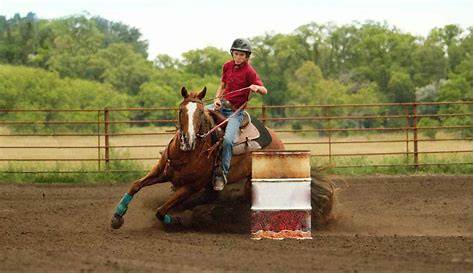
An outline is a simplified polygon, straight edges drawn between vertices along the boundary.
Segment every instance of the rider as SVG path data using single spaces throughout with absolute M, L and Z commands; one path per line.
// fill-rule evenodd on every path
M 250 43 L 247 39 L 239 38 L 233 41 L 230 51 L 232 59 L 223 65 L 221 81 L 220 86 L 218 87 L 214 101 L 214 109 L 219 110 L 225 117 L 229 117 L 240 107 L 247 102 L 250 91 L 259 93 L 263 95 L 267 94 L 267 90 L 264 86 L 259 76 L 255 70 L 248 62 L 252 51 Z M 241 122 L 243 118 L 243 108 L 239 112 L 228 120 L 225 132 L 221 157 L 221 162 L 222 170 L 218 169 L 214 182 L 214 190 L 219 191 L 223 190 L 224 186 L 227 182 L 227 176 L 230 166 L 232 154 L 233 142 L 238 131 Z

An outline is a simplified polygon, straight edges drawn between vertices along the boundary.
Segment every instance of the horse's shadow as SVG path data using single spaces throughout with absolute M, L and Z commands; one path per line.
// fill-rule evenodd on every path
M 214 233 L 250 234 L 250 218 L 251 208 L 250 201 L 244 195 L 241 187 L 236 187 L 229 185 L 222 193 L 215 193 L 217 196 L 204 203 L 189 208 L 183 207 L 178 207 L 168 213 L 181 221 L 177 224 L 165 225 L 160 225 L 159 228 L 163 229 L 167 232 L 172 233 L 187 231 Z M 158 199 L 156 200 L 149 200 L 144 202 L 146 207 L 151 209 L 155 208 L 163 202 Z M 196 196 L 201 195 L 198 192 Z
M 172 226 L 170 227 L 165 226 L 166 231 L 173 232 L 173 231 L 192 230 L 198 232 L 214 233 L 249 234 L 250 230 L 250 204 L 243 199 L 234 199 L 230 200 L 219 200 L 212 203 L 198 206 L 192 209 L 190 214 L 191 216 L 189 224 L 176 226 L 176 228 Z M 178 216 L 181 213 L 177 213 Z

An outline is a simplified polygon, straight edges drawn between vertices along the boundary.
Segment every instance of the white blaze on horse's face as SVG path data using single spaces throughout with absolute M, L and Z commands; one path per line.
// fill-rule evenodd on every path
M 197 103 L 193 102 L 188 102 L 185 107 L 187 114 L 188 121 L 187 126 L 186 140 L 185 142 L 181 142 L 181 149 L 184 151 L 188 151 L 194 149 L 195 145 L 196 134 L 195 129 L 195 123 L 194 118 L 196 111 L 197 107 Z

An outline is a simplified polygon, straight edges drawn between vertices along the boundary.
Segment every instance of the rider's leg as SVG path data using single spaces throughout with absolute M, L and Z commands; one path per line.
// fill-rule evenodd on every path
M 231 157 L 232 159 L 232 153 L 233 143 L 235 139 L 235 137 L 238 133 L 240 124 L 242 120 L 243 116 L 241 112 L 233 117 L 229 118 L 224 137 L 223 144 L 222 158 L 224 175 L 227 175 L 230 167 Z
M 233 143 L 236 135 L 238 134 L 240 124 L 243 118 L 243 114 L 241 110 L 239 113 L 229 119 L 227 124 L 223 142 L 221 157 L 222 165 L 222 171 L 221 169 L 222 174 L 218 174 L 222 177 L 218 176 L 215 181 L 214 190 L 222 190 L 226 181 L 226 177 L 229 171 L 232 154 Z M 224 116 L 230 116 L 230 114 L 224 112 Z

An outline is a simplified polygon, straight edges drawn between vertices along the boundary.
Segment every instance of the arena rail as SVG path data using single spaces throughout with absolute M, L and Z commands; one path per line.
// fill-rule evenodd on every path
M 252 106 L 247 109 L 265 124 L 273 127 L 277 133 L 304 133 L 319 132 L 327 141 L 289 141 L 284 144 L 294 146 L 327 145 L 327 153 L 312 153 L 311 157 L 322 158 L 326 157 L 333 168 L 350 168 L 403 166 L 412 168 L 416 170 L 423 166 L 462 165 L 472 165 L 472 155 L 469 162 L 431 163 L 421 162 L 419 156 L 423 154 L 447 154 L 472 153 L 472 143 L 469 149 L 450 149 L 423 151 L 419 151 L 419 144 L 430 142 L 463 141 L 472 142 L 472 102 L 464 101 L 456 102 L 420 102 L 398 103 L 362 104 L 317 105 L 268 105 Z M 156 160 L 156 157 L 111 157 L 111 149 L 118 148 L 165 148 L 167 143 L 147 144 L 126 144 L 112 145 L 110 141 L 111 137 L 126 136 L 157 136 L 162 135 L 171 137 L 174 133 L 173 129 L 157 132 L 123 132 L 112 130 L 111 126 L 115 125 L 128 124 L 133 126 L 141 124 L 152 124 L 156 126 L 171 125 L 177 121 L 173 119 L 149 119 L 117 120 L 111 119 L 111 114 L 123 112 L 140 112 L 153 113 L 159 111 L 172 111 L 174 118 L 178 108 L 166 107 L 159 108 L 115 108 L 93 109 L 0 109 L 0 127 L 19 127 L 27 125 L 44 125 L 50 128 L 56 125 L 86 125 L 95 126 L 94 132 L 88 133 L 74 132 L 60 133 L 52 130 L 52 133 L 8 133 L 0 132 L 0 138 L 5 136 L 0 144 L 0 149 L 97 149 L 97 158 L 86 158 L 70 157 L 66 158 L 50 157 L 27 158 L 21 157 L 0 157 L 0 162 L 80 162 L 84 161 L 97 162 L 97 169 L 88 171 L 78 170 L 50 171 L 46 170 L 40 171 L 21 170 L 17 171 L 0 170 L 5 173 L 44 173 L 129 172 L 126 170 L 115 170 L 110 168 L 110 161 L 133 161 Z M 8 137 L 34 137 L 36 136 L 65 137 L 71 136 L 82 137 L 97 137 L 97 143 L 93 145 L 33 145 L 29 146 L 17 145 L 8 145 Z M 8 114 L 23 113 L 69 113 L 73 112 L 96 113 L 94 120 L 82 121 L 48 120 L 44 121 L 8 119 Z M 410 161 L 398 164 L 338 165 L 333 162 L 335 157 L 391 156 L 389 155 L 405 155 Z M 351 153 L 334 153 L 334 146 L 344 144 L 378 144 L 385 145 L 392 143 L 406 143 L 404 151 Z M 335 140 L 335 134 L 350 132 L 401 132 L 405 134 L 404 138 L 386 140 L 382 139 L 368 140 Z M 356 127 L 333 127 L 332 123 L 339 121 L 384 121 L 401 119 L 405 125 L 388 127 L 383 126 L 367 127 L 360 125 Z M 423 118 L 441 119 L 451 117 L 469 118 L 470 124 L 458 125 L 420 126 L 418 121 Z M 335 110 L 386 108 L 398 108 L 398 113 L 391 113 L 383 115 L 370 114 L 366 115 L 334 115 Z M 469 112 L 460 112 L 433 114 L 419 114 L 420 107 L 452 107 L 458 105 L 468 106 Z M 419 138 L 421 132 L 429 130 L 437 132 L 446 130 L 453 131 L 465 131 L 470 129 L 470 133 L 463 137 Z M 288 129 L 287 122 L 299 122 L 322 122 L 315 128 L 314 124 L 306 128 Z M 307 116 L 289 116 L 287 112 L 303 111 L 307 112 L 313 110 L 320 114 Z

